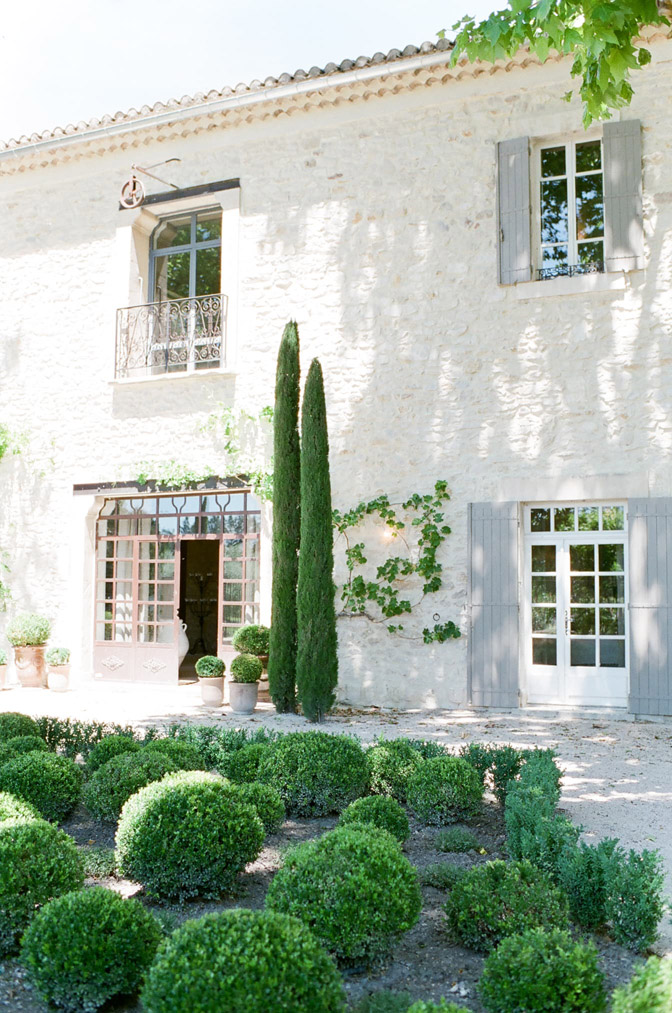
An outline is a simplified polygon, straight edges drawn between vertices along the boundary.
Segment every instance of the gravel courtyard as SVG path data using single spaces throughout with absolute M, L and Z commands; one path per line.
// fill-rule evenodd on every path
M 509 713 L 464 711 L 396 711 L 356 710 L 340 706 L 322 727 L 325 731 L 348 732 L 368 743 L 381 735 L 422 737 L 457 747 L 470 739 L 492 743 L 556 748 L 564 774 L 561 808 L 585 829 L 586 838 L 619 837 L 624 847 L 660 849 L 667 871 L 668 895 L 672 898 L 672 722 L 658 723 L 614 718 L 613 714 L 582 714 L 527 710 Z M 45 690 L 13 688 L 0 693 L 0 711 L 18 711 L 35 716 L 46 715 L 131 724 L 140 729 L 185 720 L 236 727 L 267 727 L 288 731 L 313 727 L 302 717 L 276 714 L 272 705 L 262 703 L 251 717 L 234 716 L 228 708 L 213 712 L 202 706 L 197 683 L 170 688 L 99 683 L 86 683 L 62 695 Z M 672 953 L 672 927 L 667 915 L 661 926 L 661 937 L 656 950 Z

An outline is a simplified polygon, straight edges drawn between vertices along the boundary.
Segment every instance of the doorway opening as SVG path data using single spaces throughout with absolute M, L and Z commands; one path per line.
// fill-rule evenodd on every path
M 196 680 L 195 665 L 198 659 L 205 655 L 217 655 L 218 643 L 218 597 L 219 569 L 219 541 L 198 539 L 182 539 L 180 546 L 180 583 L 179 616 L 186 626 L 186 633 L 189 645 L 187 653 L 180 666 L 179 679 Z

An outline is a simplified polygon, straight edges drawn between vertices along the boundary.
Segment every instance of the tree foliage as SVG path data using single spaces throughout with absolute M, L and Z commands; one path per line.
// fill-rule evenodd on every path
M 298 421 L 300 389 L 299 336 L 296 322 L 286 324 L 279 351 L 276 378 L 274 421 L 274 491 L 272 569 L 272 612 L 268 669 L 270 694 L 279 712 L 294 712 L 296 692 L 297 607 L 298 558 L 300 539 L 300 455 Z
M 464 54 L 471 62 L 481 60 L 490 62 L 511 57 L 522 47 L 527 47 L 544 62 L 552 49 L 561 54 L 574 54 L 571 75 L 581 79 L 578 91 L 584 106 L 583 121 L 586 127 L 595 120 L 609 118 L 612 111 L 628 105 L 633 95 L 630 72 L 651 62 L 651 53 L 637 42 L 643 27 L 651 25 L 669 25 L 669 21 L 660 11 L 655 0 L 510 0 L 507 7 L 494 12 L 484 21 L 478 22 L 471 16 L 464 17 L 452 29 L 457 32 L 452 57 L 453 65 Z M 573 93 L 569 91 L 564 97 L 569 101 Z
M 298 615 L 298 641 L 296 675 L 297 693 L 305 715 L 311 720 L 320 722 L 333 704 L 338 671 L 335 605 L 334 601 L 332 512 L 328 452 L 328 435 L 322 370 L 318 359 L 313 359 L 305 386 L 302 410 L 301 445 L 301 530 L 297 597 Z

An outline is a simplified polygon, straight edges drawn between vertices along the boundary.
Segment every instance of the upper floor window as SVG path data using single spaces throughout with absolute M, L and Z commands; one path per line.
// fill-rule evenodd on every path
M 222 208 L 211 210 L 199 211 L 162 220 L 153 232 L 150 253 L 150 288 L 153 302 L 159 302 L 221 293 Z
M 538 269 L 540 278 L 599 272 L 604 271 L 604 216 L 602 143 L 600 139 L 582 141 L 572 141 L 559 145 L 538 147 L 536 151 L 536 163 L 538 179 L 537 229 L 538 241 Z

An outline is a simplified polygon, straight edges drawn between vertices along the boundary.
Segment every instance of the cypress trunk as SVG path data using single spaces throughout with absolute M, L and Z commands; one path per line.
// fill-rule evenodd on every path
M 326 410 L 322 372 L 318 359 L 313 359 L 304 389 L 301 426 L 301 541 L 297 595 L 298 613 L 297 694 L 304 713 L 312 721 L 320 721 L 334 703 L 338 672 L 336 625 L 333 574 L 333 535 Z
M 279 713 L 296 712 L 297 595 L 298 559 L 300 533 L 300 455 L 298 421 L 300 389 L 299 338 L 296 322 L 290 322 L 285 326 L 279 351 L 276 378 L 274 417 L 273 541 L 272 552 L 272 610 L 268 670 L 270 694 Z

